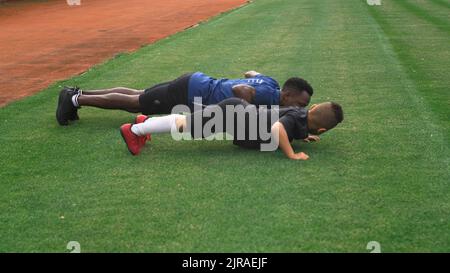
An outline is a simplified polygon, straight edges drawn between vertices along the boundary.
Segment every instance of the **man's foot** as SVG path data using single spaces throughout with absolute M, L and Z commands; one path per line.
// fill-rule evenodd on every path
M 73 121 L 78 120 L 79 120 L 79 117 L 76 110 L 69 118 L 69 120 Z
M 145 122 L 149 117 L 145 115 L 141 115 L 143 114 L 136 116 L 135 120 L 135 124 L 137 124 Z M 143 144 L 144 146 L 146 141 L 151 141 L 151 134 L 148 134 L 142 137 L 141 138 L 142 142 L 143 140 Z
M 132 155 L 137 155 L 139 154 L 142 147 L 141 141 L 139 136 L 135 135 L 131 130 L 132 124 L 128 123 L 121 126 L 120 131 L 123 138 L 126 144 L 128 149 Z
M 56 113 L 56 118 L 59 124 L 63 126 L 67 125 L 69 124 L 69 120 L 73 120 L 78 119 L 77 110 L 77 108 L 73 105 L 72 98 L 74 95 L 78 94 L 78 88 L 72 88 L 66 87 L 60 91 Z
M 80 88 L 76 87 L 70 87 L 72 88 L 68 88 L 68 92 L 72 95 L 70 96 L 73 97 L 73 95 L 82 95 L 82 90 Z M 72 121 L 79 120 L 79 117 L 77 111 L 77 110 L 82 107 L 77 106 L 79 107 L 75 107 L 75 111 L 74 112 L 68 119 Z

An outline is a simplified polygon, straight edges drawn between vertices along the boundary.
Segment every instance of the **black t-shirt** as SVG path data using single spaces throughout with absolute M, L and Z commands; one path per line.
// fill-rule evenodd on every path
M 283 124 L 288 136 L 290 142 L 295 139 L 304 139 L 308 137 L 307 116 L 308 112 L 306 108 L 296 107 L 286 107 L 278 109 L 269 109 L 262 112 L 267 116 L 267 129 L 270 133 L 270 129 L 275 122 L 278 121 Z M 262 143 L 269 143 L 271 139 L 267 140 L 261 140 L 259 133 L 257 140 L 251 140 L 247 139 L 243 140 L 238 140 L 235 135 L 233 142 L 233 144 L 243 147 L 248 148 L 255 148 L 259 149 Z M 279 120 L 271 120 L 271 112 L 278 111 L 279 115 Z M 259 125 L 259 120 L 262 113 L 258 113 L 258 123 Z M 246 131 L 248 131 L 249 125 L 246 121 Z
M 223 125 L 220 131 L 216 128 L 212 129 L 212 134 L 225 132 L 233 136 L 233 144 L 248 148 L 260 148 L 261 143 L 270 143 L 270 131 L 273 124 L 278 121 L 283 124 L 290 142 L 294 139 L 303 139 L 308 137 L 307 118 L 308 112 L 306 108 L 296 107 L 284 107 L 277 109 L 257 109 L 255 105 L 250 105 L 242 99 L 236 98 L 229 98 L 216 105 L 212 105 L 208 106 L 201 111 L 195 112 L 189 116 L 187 127 L 193 138 L 209 137 L 203 131 L 195 133 L 192 128 L 196 121 L 201 121 L 201 128 L 204 128 L 205 124 L 211 120 L 214 116 L 204 115 L 206 110 L 220 110 L 224 114 L 228 105 L 234 106 L 253 107 L 254 113 L 257 114 L 256 119 L 250 119 L 248 114 L 245 115 L 245 121 L 238 122 L 238 120 L 244 117 L 234 113 L 234 128 L 228 128 L 225 116 L 223 118 Z M 266 128 L 263 128 L 264 136 L 260 135 L 260 123 L 266 122 Z M 238 124 L 245 125 L 245 130 L 241 132 Z M 250 134 L 250 128 L 257 129 L 257 133 Z M 244 133 L 244 136 L 239 136 L 237 132 Z M 196 118 L 197 115 L 201 115 L 201 117 Z
M 306 108 L 294 107 L 289 107 L 284 109 L 280 109 L 280 117 L 279 122 L 282 123 L 286 131 L 290 142 L 294 139 L 304 139 L 308 137 L 307 116 L 308 112 Z

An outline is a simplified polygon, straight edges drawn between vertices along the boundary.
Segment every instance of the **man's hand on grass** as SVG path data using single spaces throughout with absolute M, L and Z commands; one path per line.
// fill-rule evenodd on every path
M 320 137 L 316 135 L 310 135 L 302 141 L 307 142 L 316 142 L 320 141 Z

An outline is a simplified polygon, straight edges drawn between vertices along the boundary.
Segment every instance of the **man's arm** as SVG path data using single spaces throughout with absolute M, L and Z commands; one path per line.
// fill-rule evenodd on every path
M 288 135 L 285 129 L 283 124 L 279 122 L 275 122 L 272 127 L 271 130 L 272 137 L 274 137 L 276 141 L 278 141 L 279 148 L 280 148 L 289 159 L 298 160 L 306 160 L 310 157 L 309 156 L 302 152 L 298 153 L 295 153 L 289 141 Z
M 245 78 L 251 78 L 256 76 L 260 74 L 261 73 L 259 73 L 255 71 L 248 71 L 244 73 Z
M 256 89 L 251 86 L 244 84 L 240 84 L 233 86 L 232 89 L 234 96 L 245 100 L 246 101 L 251 104 L 252 103 L 256 93 Z

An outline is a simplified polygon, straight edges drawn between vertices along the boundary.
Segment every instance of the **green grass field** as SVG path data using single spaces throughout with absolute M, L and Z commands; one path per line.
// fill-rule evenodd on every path
M 257 0 L 250 4 L 129 54 L 123 54 L 76 77 L 57 83 L 37 94 L 0 109 L 0 252 L 67 252 L 66 245 L 69 241 L 79 241 L 82 252 L 365 252 L 368 241 L 379 241 L 383 252 L 450 252 L 450 177 L 449 172 L 450 62 L 450 3 L 444 0 L 383 0 L 381 6 L 368 6 L 365 1 L 329 0 Z M 135 115 L 125 112 L 83 108 L 79 111 L 81 120 L 72 126 L 59 127 L 54 117 L 58 91 L 62 85 L 77 85 L 85 89 L 124 86 L 143 88 L 175 77 L 185 72 L 198 70 L 219 77 L 240 77 L 246 70 L 256 70 L 272 76 L 281 82 L 292 76 L 303 76 L 316 88 L 312 103 L 331 100 L 342 103 L 346 119 L 338 128 L 324 135 L 320 143 L 309 144 L 295 143 L 296 150 L 310 154 L 310 161 L 296 162 L 286 159 L 281 151 L 270 153 L 244 150 L 224 141 L 173 141 L 169 135 L 157 135 L 139 157 L 133 157 L 128 153 L 118 130 L 121 124 L 132 121 Z

